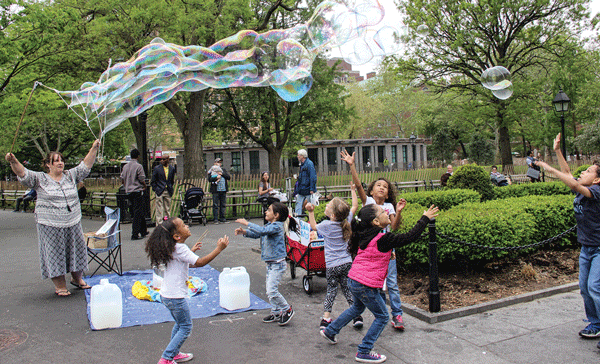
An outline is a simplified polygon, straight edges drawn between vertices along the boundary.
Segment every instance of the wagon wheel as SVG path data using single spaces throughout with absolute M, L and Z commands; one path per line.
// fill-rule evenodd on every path
M 290 260 L 290 274 L 292 279 L 295 279 L 296 277 L 295 266 L 296 268 L 294 261 Z
M 303 279 L 303 287 L 305 291 L 307 294 L 311 294 L 312 292 L 312 277 L 308 276 L 304 276 Z

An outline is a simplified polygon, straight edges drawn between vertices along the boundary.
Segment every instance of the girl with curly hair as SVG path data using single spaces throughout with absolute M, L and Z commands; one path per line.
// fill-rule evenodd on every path
M 175 321 L 170 342 L 164 351 L 158 364 L 171 364 L 191 360 L 194 354 L 189 353 L 183 353 L 179 351 L 182 345 L 191 333 L 192 323 L 189 305 L 186 299 L 188 295 L 187 283 L 189 266 L 196 267 L 201 267 L 209 263 L 222 251 L 228 246 L 229 240 L 226 235 L 218 240 L 216 248 L 206 256 L 200 257 L 194 253 L 202 247 L 202 242 L 198 241 L 191 249 L 185 244 L 185 240 L 191 236 L 189 228 L 180 218 L 170 218 L 156 227 L 146 242 L 145 250 L 153 265 L 166 264 L 166 269 L 160 291 L 161 301 L 169 310 Z

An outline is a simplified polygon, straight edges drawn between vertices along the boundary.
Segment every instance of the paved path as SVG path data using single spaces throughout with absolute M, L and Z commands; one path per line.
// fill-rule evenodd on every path
M 86 313 L 86 302 L 83 292 L 74 290 L 72 296 L 65 298 L 56 297 L 50 280 L 40 280 L 38 246 L 34 221 L 32 213 L 14 213 L 0 210 L 0 335 L 11 330 L 25 332 L 28 338 L 22 344 L 0 351 L 0 363 L 156 363 L 168 341 L 173 323 L 157 324 L 103 331 L 90 331 Z M 388 363 L 503 363 L 600 363 L 600 351 L 596 348 L 597 340 L 581 340 L 576 333 L 585 326 L 582 300 L 578 292 L 571 292 L 522 304 L 431 325 L 405 315 L 407 331 L 400 333 L 387 326 L 374 348 L 388 357 Z M 288 326 L 282 327 L 260 322 L 268 311 L 251 311 L 240 314 L 216 316 L 204 319 L 195 319 L 193 333 L 184 345 L 183 350 L 193 352 L 196 357 L 191 363 L 351 363 L 363 333 L 350 327 L 345 328 L 338 336 L 338 345 L 330 345 L 319 336 L 318 329 L 326 285 L 324 278 L 314 277 L 314 293 L 308 296 L 301 287 L 302 270 L 297 270 L 298 277 L 293 281 L 287 273 L 280 287 L 283 294 L 294 307 L 296 314 Z M 257 246 L 256 240 L 233 236 L 234 223 L 222 225 L 193 226 L 190 242 L 208 229 L 203 252 L 209 252 L 215 245 L 216 239 L 226 233 L 231 237 L 231 246 L 212 262 L 211 266 L 219 270 L 224 267 L 245 266 L 250 275 L 252 292 L 265 300 L 264 265 L 252 248 Z M 131 225 L 122 225 L 124 270 L 147 269 L 149 265 L 143 251 L 143 241 L 129 241 Z M 100 219 L 83 219 L 84 231 L 93 231 L 103 224 Z M 346 306 L 345 300 L 337 298 L 333 313 L 336 317 Z M 366 326 L 372 322 L 373 316 L 368 312 L 364 314 Z

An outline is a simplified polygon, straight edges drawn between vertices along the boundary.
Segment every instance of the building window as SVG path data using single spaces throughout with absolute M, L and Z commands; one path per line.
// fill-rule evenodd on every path
M 354 147 L 346 147 L 344 148 L 350 156 L 351 155 L 354 153 L 355 149 Z
M 412 157 L 413 162 L 417 160 L 416 157 L 416 146 L 414 145 L 412 145 L 412 147 L 413 159 Z
M 396 164 L 397 162 L 397 147 L 398 146 L 394 145 L 392 146 L 391 147 L 391 163 Z
M 242 172 L 241 167 L 241 153 L 239 152 L 232 152 L 231 155 L 232 159 L 231 166 L 231 171 L 234 173 L 240 173 Z
M 335 148 L 327 148 L 327 164 L 330 166 L 335 166 L 337 163 L 338 158 L 337 157 L 337 148 L 333 147 Z
M 366 146 L 368 147 L 362 147 L 362 157 L 363 163 L 366 167 L 367 162 L 370 162 L 370 146 Z
M 316 148 L 312 148 L 307 150 L 308 158 L 312 161 L 316 168 L 317 165 L 318 167 L 318 149 Z
M 378 162 L 379 164 L 383 164 L 385 157 L 385 146 L 378 146 Z
M 223 159 L 223 153 L 221 152 L 217 153 L 214 153 L 214 159 L 220 158 Z
M 250 173 L 252 174 L 256 174 L 260 173 L 260 164 L 259 151 L 249 151 L 250 167 Z
M 407 150 L 407 145 L 403 145 L 402 147 L 403 159 L 403 164 L 407 164 L 408 163 Z
M 205 173 L 207 170 L 207 157 L 206 153 L 203 153 L 203 158 Z

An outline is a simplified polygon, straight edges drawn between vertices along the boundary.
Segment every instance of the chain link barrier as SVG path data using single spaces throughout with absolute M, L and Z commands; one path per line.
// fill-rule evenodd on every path
M 467 246 L 474 248 L 484 249 L 488 250 L 505 251 L 512 251 L 530 248 L 537 247 L 556 241 L 562 238 L 576 230 L 577 224 L 567 230 L 555 236 L 539 242 L 521 246 L 505 247 L 485 246 L 463 241 L 438 232 L 435 234 L 452 242 Z

